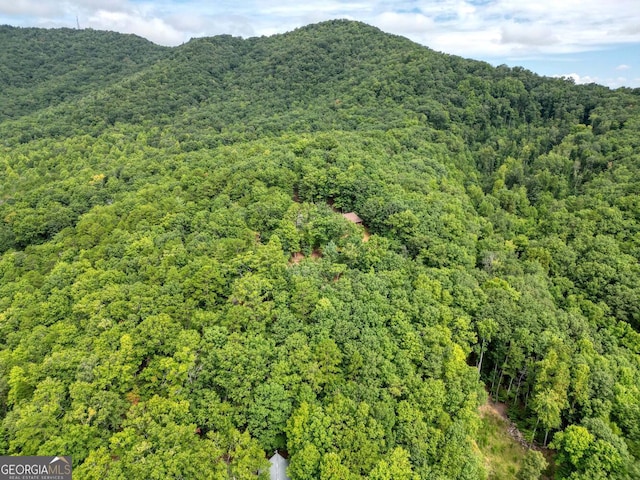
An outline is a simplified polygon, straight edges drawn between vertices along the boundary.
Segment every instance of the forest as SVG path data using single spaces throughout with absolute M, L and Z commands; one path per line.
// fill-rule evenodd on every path
M 444 54 L 359 22 L 335 19 L 274 36 L 242 39 L 226 35 L 194 39 L 178 47 L 159 47 L 137 36 L 89 30 L 0 27 L 0 119 L 0 455 L 71 455 L 77 479 L 266 479 L 274 450 L 287 455 L 291 480 L 539 479 L 640 479 L 640 89 L 610 89 Z M 485 459 L 481 408 L 489 399 L 506 405 L 508 417 L 522 435 L 528 451 L 504 477 Z M 357 226 L 340 213 L 355 212 L 364 222 Z

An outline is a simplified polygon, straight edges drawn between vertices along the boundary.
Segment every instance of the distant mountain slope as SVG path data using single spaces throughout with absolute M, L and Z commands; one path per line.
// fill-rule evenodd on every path
M 494 68 L 485 63 L 433 52 L 404 38 L 386 34 L 375 28 L 358 22 L 332 21 L 302 28 L 286 34 L 244 40 L 227 36 L 197 39 L 170 50 L 160 50 L 136 38 L 139 53 L 151 48 L 155 54 L 136 65 L 136 70 L 97 79 L 86 85 L 84 99 L 77 95 L 53 108 L 4 129 L 3 138 L 19 138 L 23 141 L 43 136 L 61 136 L 85 133 L 97 134 L 115 123 L 170 125 L 177 132 L 190 133 L 198 127 L 252 136 L 290 130 L 307 132 L 337 128 L 351 130 L 387 128 L 413 122 L 424 122 L 438 129 L 449 129 L 453 123 L 470 126 L 468 141 L 486 141 L 496 130 L 509 129 L 515 142 L 528 141 L 534 129 L 543 122 L 557 126 L 561 135 L 567 132 L 570 125 L 584 122 L 590 111 L 609 95 L 604 87 L 575 87 L 562 80 L 542 78 L 522 69 Z M 55 87 L 56 99 L 72 95 L 78 88 L 70 73 Z M 99 65 L 111 65 L 125 54 L 125 50 L 116 56 L 108 50 L 104 60 L 94 60 Z M 78 56 L 67 62 L 74 72 L 87 72 Z M 553 138 L 533 147 L 542 152 L 559 139 Z M 55 31 L 70 41 L 79 31 Z M 23 91 L 19 98 L 33 98 L 31 92 Z M 118 35 L 82 31 L 86 35 L 103 35 Z M 66 62 L 54 61 L 58 72 Z M 121 35 L 123 43 L 135 40 Z M 526 123 L 526 131 L 519 129 Z
M 0 121 L 25 115 L 53 105 L 74 99 L 90 91 L 95 91 L 136 72 L 141 68 L 154 62 L 168 50 L 137 36 L 90 30 L 19 28 L 0 25 L 0 86 Z

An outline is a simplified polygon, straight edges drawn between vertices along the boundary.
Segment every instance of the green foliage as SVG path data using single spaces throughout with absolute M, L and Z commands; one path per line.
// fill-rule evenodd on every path
M 505 402 L 526 439 L 543 445 L 551 438 L 561 478 L 634 478 L 640 470 L 640 238 L 639 167 L 640 109 L 637 90 L 617 90 L 538 77 L 530 72 L 442 55 L 358 22 L 331 21 L 267 38 L 206 37 L 169 50 L 135 37 L 91 31 L 0 28 L 4 48 L 0 61 L 0 454 L 71 454 L 80 478 L 254 478 L 267 475 L 267 457 L 276 449 L 289 452 L 291 478 L 478 479 L 487 476 L 474 441 L 484 445 L 477 408 L 486 393 Z M 529 451 L 517 476 L 534 479 L 545 467 L 538 453 Z M 339 213 L 355 211 L 365 223 L 354 226 Z
M 517 475 L 517 480 L 537 480 L 541 478 L 542 474 L 548 465 L 546 460 L 541 452 L 534 450 L 528 450 L 526 455 L 523 461 L 522 466 Z
M 167 49 L 153 44 L 137 36 L 89 30 L 74 30 L 68 29 L 46 30 L 31 28 L 19 28 L 2 25 L 0 29 L 0 42 L 5 47 L 0 54 L 0 77 L 3 87 L 0 93 L 0 121 L 19 117 L 90 94 L 96 95 L 105 87 L 136 73 L 161 58 Z
M 588 418 L 583 421 L 584 426 L 570 425 L 564 432 L 560 432 L 555 435 L 552 446 L 558 450 L 559 478 L 575 478 L 579 475 L 591 478 L 630 478 L 631 458 L 624 440 L 614 433 L 609 426 L 602 419 Z

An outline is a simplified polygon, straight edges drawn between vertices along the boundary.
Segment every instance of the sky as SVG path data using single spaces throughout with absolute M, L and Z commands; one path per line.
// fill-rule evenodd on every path
M 522 66 L 542 75 L 572 77 L 576 83 L 599 83 L 614 88 L 622 86 L 640 87 L 640 0 L 632 0 L 302 0 L 158 0 L 0 0 L 0 23 L 17 26 L 90 28 L 136 34 L 162 45 L 179 45 L 194 37 L 228 34 L 245 38 L 286 32 L 305 25 L 331 19 L 343 18 L 365 22 L 387 32 L 400 35 L 438 51 L 486 61 L 494 65 Z

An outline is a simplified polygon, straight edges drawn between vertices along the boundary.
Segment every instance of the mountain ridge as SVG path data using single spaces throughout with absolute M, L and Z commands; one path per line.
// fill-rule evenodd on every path
M 469 93 L 495 103 L 487 89 L 491 87 L 478 84 L 478 78 L 514 76 L 514 81 L 527 84 L 517 88 L 532 90 L 545 85 L 560 91 L 571 90 L 565 81 L 540 78 L 523 69 L 494 68 L 485 63 L 437 53 L 404 38 L 385 34 L 376 28 L 349 21 L 330 21 L 270 37 L 255 37 L 245 40 L 228 36 L 211 37 L 193 40 L 183 45 L 164 50 L 166 54 L 152 65 L 142 67 L 136 80 L 122 78 L 120 87 L 113 84 L 111 97 L 106 97 L 100 102 L 89 97 L 62 104 L 55 114 L 76 118 L 86 112 L 79 122 L 109 125 L 117 121 L 140 121 L 146 117 L 165 117 L 161 122 L 175 121 L 174 116 L 181 115 L 190 107 L 201 109 L 206 102 L 215 103 L 210 109 L 209 118 L 220 117 L 225 126 L 260 122 L 252 118 L 250 104 L 258 104 L 257 110 L 266 110 L 287 117 L 291 106 L 286 99 L 291 98 L 301 108 L 314 111 L 342 128 L 353 128 L 357 122 L 362 125 L 373 120 L 361 115 L 362 107 L 369 104 L 370 108 L 391 110 L 397 118 L 409 110 L 416 116 L 427 115 L 436 126 L 443 127 L 453 112 L 458 112 L 455 121 L 464 121 L 462 110 Z M 603 87 L 576 87 L 575 94 L 602 96 L 608 91 Z M 549 119 L 554 114 L 552 104 L 540 109 L 540 115 Z M 144 82 L 158 87 L 151 97 L 145 97 Z M 352 108 L 355 118 L 347 119 L 346 108 Z M 369 74 L 375 70 L 386 71 L 378 78 Z M 394 45 L 409 49 L 401 59 L 396 52 L 405 52 Z M 391 101 L 384 102 L 388 92 L 396 92 Z M 349 44 L 341 39 L 342 32 L 348 32 Z M 261 57 L 267 45 L 273 53 Z M 460 92 L 460 83 L 466 84 L 467 93 Z M 333 85 L 337 91 L 329 92 L 325 85 Z M 89 119 L 91 112 L 98 114 L 99 119 Z M 351 96 L 357 103 L 344 103 Z M 278 46 L 292 44 L 288 51 Z M 210 111 L 221 106 L 222 112 Z M 154 99 L 158 94 L 163 95 L 162 100 Z M 307 120 L 307 130 L 314 122 Z M 274 128 L 267 125 L 252 128 Z M 24 135 L 25 124 L 19 127 Z M 342 115 L 335 115 L 340 108 Z
M 92 85 L 101 88 L 116 80 L 132 73 L 154 60 L 163 49 L 138 36 L 103 31 L 64 29 L 43 29 L 0 26 L 0 40 L 5 48 L 0 56 L 0 80 L 3 84 L 3 90 L 0 96 L 0 119 L 5 120 L 13 116 L 31 113 L 29 104 L 14 103 L 27 100 L 34 106 L 62 103 L 66 98 L 73 99 L 86 94 L 86 85 Z M 44 87 L 57 78 L 54 90 L 49 91 Z M 9 115 L 9 109 L 16 110 Z

